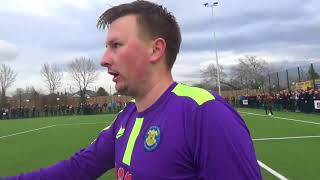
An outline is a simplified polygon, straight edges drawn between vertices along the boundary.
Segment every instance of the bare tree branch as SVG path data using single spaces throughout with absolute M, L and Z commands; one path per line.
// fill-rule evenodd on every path
M 62 73 L 59 67 L 55 65 L 50 65 L 46 63 L 47 64 L 44 64 L 41 70 L 41 74 L 43 78 L 43 79 L 46 83 L 47 87 L 48 87 L 49 91 L 50 94 L 55 92 L 61 85 L 62 75 Z
M 12 85 L 16 79 L 17 73 L 8 66 L 7 66 L 4 64 L 2 64 L 0 68 L 0 76 L 1 92 L 2 96 L 5 96 L 6 92 L 7 89 L 12 86 Z
M 84 100 L 87 88 L 87 87 L 95 81 L 97 80 L 98 76 L 97 69 L 94 63 L 91 59 L 85 57 L 76 58 L 76 59 L 70 63 L 69 67 L 69 71 L 75 83 L 78 87 L 80 91 L 80 95 L 83 99 Z
M 238 59 L 239 63 L 235 66 L 233 67 L 232 72 L 232 77 L 231 79 L 238 85 L 236 86 L 251 88 L 256 89 L 261 88 L 265 85 L 267 77 L 268 69 L 268 65 L 265 60 L 261 59 L 259 59 L 255 56 L 248 56 L 248 55 L 243 58 Z
M 208 84 L 209 86 L 207 87 L 213 86 L 217 87 L 217 69 L 215 64 L 209 64 L 206 68 L 200 71 L 203 82 Z M 220 64 L 220 81 L 224 81 L 224 77 L 227 75 L 223 72 L 223 68 Z
M 17 73 L 8 66 L 4 64 L 1 64 L 0 69 L 0 76 L 1 94 L 1 106 L 7 106 L 6 96 L 6 92 L 8 88 L 12 86 L 16 79 Z

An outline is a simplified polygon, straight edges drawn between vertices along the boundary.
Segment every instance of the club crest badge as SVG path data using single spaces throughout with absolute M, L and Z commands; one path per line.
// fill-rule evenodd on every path
M 151 126 L 147 131 L 145 134 L 144 139 L 144 148 L 145 150 L 150 152 L 155 150 L 159 145 L 161 141 L 161 131 L 159 126 Z

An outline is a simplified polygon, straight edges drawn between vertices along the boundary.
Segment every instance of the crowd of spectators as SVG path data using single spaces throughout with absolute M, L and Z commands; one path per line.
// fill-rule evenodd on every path
M 82 103 L 78 106 L 66 105 L 61 105 L 51 106 L 45 105 L 41 108 L 36 108 L 35 106 L 29 107 L 21 107 L 1 108 L 0 111 L 0 119 L 16 119 L 27 118 L 42 117 L 55 116 L 78 115 L 88 115 L 92 114 L 113 113 L 117 113 L 123 108 L 124 104 L 120 102 L 111 102 L 109 103 L 100 104 L 96 103 L 95 104 L 87 103 Z
M 320 94 L 319 90 L 310 89 L 308 90 L 298 90 L 290 92 L 285 90 L 278 93 L 261 93 L 254 95 L 242 95 L 238 97 L 224 98 L 235 107 L 243 107 L 263 109 L 267 106 L 270 106 L 270 99 L 271 101 L 271 105 L 273 110 L 280 111 L 287 111 L 298 112 L 311 113 L 313 112 L 320 113 L 320 109 L 317 109 L 315 105 L 315 101 L 320 100 Z M 103 114 L 104 113 L 116 113 L 120 111 L 123 107 L 125 103 L 117 102 L 112 102 L 108 103 L 100 104 L 83 103 L 78 106 L 66 105 L 61 105 L 51 106 L 45 105 L 41 108 L 31 107 L 22 107 L 0 108 L 0 119 L 16 119 L 25 118 L 42 117 L 55 116 L 78 115 Z M 320 108 L 320 103 L 318 107 Z
M 320 96 L 319 90 L 310 89 L 306 90 L 298 90 L 289 92 L 285 90 L 278 93 L 262 93 L 254 95 L 248 96 L 250 95 L 243 95 L 236 98 L 235 97 L 227 98 L 227 101 L 233 105 L 236 106 L 254 108 L 264 108 L 265 104 L 265 99 L 269 94 L 272 98 L 272 105 L 274 110 L 281 111 L 287 111 L 298 112 L 311 113 L 313 112 L 320 113 L 320 109 L 315 108 L 317 107 L 320 108 L 320 104 L 316 105 L 314 101 L 319 102 Z

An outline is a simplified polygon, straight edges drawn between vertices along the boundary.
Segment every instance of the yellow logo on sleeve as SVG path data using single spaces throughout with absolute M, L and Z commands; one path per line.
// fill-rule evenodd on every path
M 116 138 L 117 140 L 119 138 L 124 134 L 125 130 L 122 126 L 121 127 L 117 133 Z

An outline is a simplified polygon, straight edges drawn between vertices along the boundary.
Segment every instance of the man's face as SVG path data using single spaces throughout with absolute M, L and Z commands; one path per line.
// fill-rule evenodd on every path
M 108 68 L 108 73 L 113 76 L 112 80 L 116 83 L 115 87 L 118 92 L 129 95 L 135 96 L 141 89 L 145 83 L 148 79 L 148 73 L 150 73 L 150 64 L 148 60 L 151 49 L 151 42 L 141 39 L 141 35 L 139 33 L 139 28 L 134 15 L 128 15 L 117 19 L 110 24 L 108 32 L 106 42 L 107 46 L 103 57 L 101 63 L 101 65 Z

